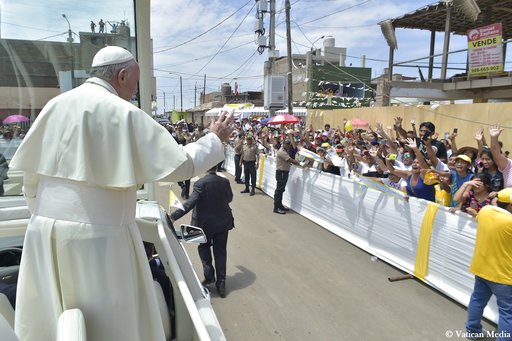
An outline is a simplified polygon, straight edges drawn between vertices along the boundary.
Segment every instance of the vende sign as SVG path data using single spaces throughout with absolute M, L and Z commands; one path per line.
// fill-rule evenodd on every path
M 494 24 L 479 28 L 472 29 L 467 31 L 468 43 L 469 75 L 479 75 L 494 72 L 498 72 L 503 71 L 503 60 L 502 37 L 502 27 L 501 23 Z

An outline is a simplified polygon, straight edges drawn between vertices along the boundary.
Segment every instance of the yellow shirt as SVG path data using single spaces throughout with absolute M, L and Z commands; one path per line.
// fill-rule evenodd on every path
M 512 214 L 505 210 L 495 206 L 487 205 L 481 209 L 476 217 L 478 224 L 474 253 L 470 269 L 472 273 L 480 277 L 493 282 L 503 284 L 512 285 Z

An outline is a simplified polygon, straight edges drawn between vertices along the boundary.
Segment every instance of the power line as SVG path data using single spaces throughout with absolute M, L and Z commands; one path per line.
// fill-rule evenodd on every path
M 353 8 L 358 7 L 371 1 L 372 0 L 367 0 L 360 3 L 354 5 L 331 13 L 315 19 L 302 23 L 300 24 L 303 25 L 317 21 L 328 17 L 338 13 L 346 11 Z
M 194 74 L 194 76 L 198 74 L 210 64 L 213 60 L 220 52 L 229 41 L 236 32 L 240 27 L 252 11 L 256 5 L 257 4 L 256 1 L 243 19 L 233 32 L 227 39 L 224 43 L 215 54 L 203 67 Z
M 251 2 L 251 0 L 249 0 L 241 7 L 224 19 L 209 29 L 195 37 L 188 40 L 175 46 L 156 51 L 153 53 L 159 53 L 171 50 L 184 45 L 206 34 L 216 28 L 229 19 Z M 254 4 L 251 9 L 254 8 Z
M 258 50 L 255 50 L 252 55 L 248 58 L 236 69 L 227 75 L 223 77 L 225 78 L 227 78 L 229 77 L 239 70 L 254 57 L 257 51 Z
M 2 24 L 8 25 L 25 28 L 39 31 L 43 31 L 57 33 L 58 31 L 51 30 L 38 28 L 29 26 L 22 25 L 10 23 L 9 22 L 1 21 Z
M 65 35 L 63 34 L 67 35 L 69 33 L 68 32 L 64 32 L 50 36 L 45 37 L 33 40 L 36 41 L 40 41 L 55 37 Z
M 197 79 L 202 79 L 203 76 L 199 76 L 196 74 L 185 73 L 183 72 L 170 70 L 166 70 L 158 69 L 154 68 L 153 71 L 163 72 L 167 74 L 171 73 L 175 74 L 179 74 L 187 76 L 192 76 L 187 80 L 193 80 L 195 79 L 191 77 L 196 77 L 197 75 Z M 241 77 L 236 77 L 239 79 L 252 79 L 259 78 L 263 77 L 263 73 L 258 75 L 254 75 Z M 215 76 L 208 76 L 208 79 L 215 79 L 219 80 L 230 79 L 232 78 L 227 78 Z M 166 76 L 157 76 L 160 78 L 169 78 L 173 79 L 176 77 Z
M 302 25 L 305 26 L 313 28 L 326 28 L 343 29 L 360 28 L 367 27 L 371 27 L 379 25 L 375 23 L 371 23 L 373 24 L 358 25 L 348 26 L 320 26 L 304 24 Z
M 186 64 L 190 63 L 203 59 L 205 59 L 214 55 L 216 54 L 211 54 L 209 55 L 208 55 L 185 61 L 185 62 L 173 64 L 169 64 L 159 65 L 159 67 L 173 66 L 177 66 Z M 247 45 L 251 44 L 251 45 L 255 43 L 253 41 L 249 41 L 249 42 L 236 46 L 230 49 L 229 49 L 219 52 L 219 54 L 224 53 L 226 53 Z
M 208 39 L 191 42 L 187 43 L 190 44 L 201 44 L 213 42 L 217 42 L 218 40 L 218 38 L 213 38 L 215 39 Z M 246 34 L 241 34 L 233 37 L 236 38 L 241 38 L 246 37 L 253 36 L 253 33 L 250 33 Z M 155 50 L 163 49 L 167 47 L 154 47 Z

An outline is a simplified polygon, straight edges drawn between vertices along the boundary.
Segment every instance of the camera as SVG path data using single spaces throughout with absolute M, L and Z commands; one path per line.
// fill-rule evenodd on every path
M 422 138 L 422 140 L 423 140 L 425 141 L 429 139 L 429 138 L 432 134 L 432 132 L 425 132 Z

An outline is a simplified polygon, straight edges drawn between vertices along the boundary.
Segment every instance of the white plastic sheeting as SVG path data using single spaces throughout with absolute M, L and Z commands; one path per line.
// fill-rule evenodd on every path
M 430 202 L 414 198 L 406 202 L 399 198 L 368 187 L 356 180 L 315 170 L 292 167 L 283 200 L 285 205 L 347 241 L 410 274 L 414 273 L 417 252 L 423 218 Z M 469 267 L 473 253 L 477 225 L 474 219 L 465 213 L 451 214 L 446 207 L 439 207 L 435 218 L 431 235 L 428 259 L 428 268 L 424 282 L 467 307 L 473 289 L 474 277 L 469 271 Z M 275 190 L 275 160 L 271 157 L 265 157 L 260 164 L 257 177 L 259 188 L 272 197 Z M 494 296 L 484 312 L 485 317 L 497 324 L 498 312 Z M 227 148 L 225 166 L 229 172 L 234 173 L 234 157 L 232 148 Z

